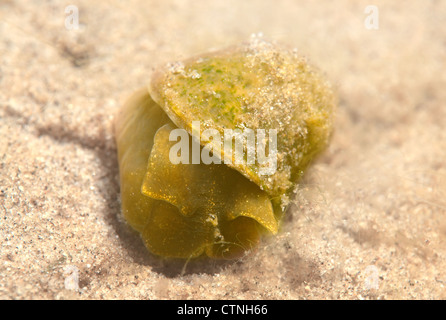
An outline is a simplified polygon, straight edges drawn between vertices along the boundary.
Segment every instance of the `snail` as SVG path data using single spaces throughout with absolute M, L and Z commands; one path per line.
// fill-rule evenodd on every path
M 128 224 L 140 233 L 147 249 L 158 256 L 187 259 L 202 256 L 214 258 L 233 259 L 243 256 L 258 244 L 262 235 L 279 233 L 281 219 L 289 204 L 297 183 L 313 158 L 327 146 L 332 131 L 335 106 L 335 98 L 330 85 L 319 72 L 294 50 L 290 50 L 264 40 L 255 38 L 238 46 L 212 52 L 182 61 L 168 64 L 155 71 L 148 86 L 135 92 L 124 105 L 116 118 L 115 127 L 120 176 L 122 212 Z

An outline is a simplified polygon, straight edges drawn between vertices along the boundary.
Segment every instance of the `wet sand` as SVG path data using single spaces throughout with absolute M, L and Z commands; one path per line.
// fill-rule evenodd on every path
M 79 12 L 79 29 L 69 30 L 72 24 L 64 2 L 0 1 L 0 240 L 0 299 L 446 299 L 446 270 L 446 90 L 446 30 L 442 27 L 446 16 L 446 3 L 439 1 L 378 1 L 379 25 L 375 30 L 365 1 L 191 1 L 112 1 L 101 3 L 80 0 L 74 3 Z M 237 44 L 260 32 L 267 38 L 295 47 L 323 71 L 336 88 L 339 100 L 335 132 L 329 147 L 306 173 L 278 236 L 264 238 L 257 250 L 239 261 L 166 261 L 148 253 L 139 238 L 125 223 L 120 215 L 118 169 L 113 131 L 113 119 L 119 108 L 133 91 L 146 84 L 154 67 L 212 49 Z

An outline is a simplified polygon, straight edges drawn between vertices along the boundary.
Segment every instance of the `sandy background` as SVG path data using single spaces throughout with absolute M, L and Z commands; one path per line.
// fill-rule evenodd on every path
M 446 1 L 307 1 L 207 1 L 27 1 L 0 0 L 0 299 L 394 299 L 446 299 L 446 89 L 446 56 Z M 329 148 L 307 173 L 279 236 L 264 239 L 258 250 L 240 261 L 230 262 L 201 261 L 187 264 L 183 275 L 184 262 L 164 261 L 148 253 L 137 235 L 126 226 L 120 215 L 118 172 L 112 128 L 113 116 L 131 92 L 146 84 L 153 69 L 157 64 L 240 42 L 257 32 L 297 48 L 325 72 L 337 89 L 340 101 L 334 137 Z M 66 30 L 64 8 L 71 4 L 79 8 L 80 30 Z M 365 9 L 371 3 L 379 8 L 379 30 L 369 30 L 364 25 Z

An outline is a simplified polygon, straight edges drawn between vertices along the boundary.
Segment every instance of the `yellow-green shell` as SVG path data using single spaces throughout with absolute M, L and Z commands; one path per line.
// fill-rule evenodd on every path
M 261 233 L 278 233 L 280 219 L 295 185 L 312 158 L 326 146 L 332 129 L 332 120 L 335 106 L 333 94 L 327 82 L 296 52 L 277 47 L 267 42 L 257 40 L 241 46 L 170 64 L 155 73 L 148 88 L 139 90 L 125 105 L 117 117 L 116 128 L 123 214 L 130 225 L 141 233 L 147 247 L 151 252 L 166 257 L 192 258 L 205 253 L 208 257 L 223 258 L 239 257 L 258 243 Z M 272 174 L 262 176 L 259 163 L 224 161 L 228 156 L 220 144 L 203 136 L 205 129 L 216 129 L 223 137 L 225 129 L 242 130 L 247 129 L 277 129 L 277 170 Z M 222 159 L 222 164 L 173 164 L 169 159 L 169 150 L 176 142 L 169 141 L 169 133 L 176 128 L 185 129 L 190 135 L 190 145 L 194 144 L 191 136 L 196 136 L 202 145 L 213 146 L 213 151 Z M 200 121 L 200 132 L 193 131 L 192 121 Z

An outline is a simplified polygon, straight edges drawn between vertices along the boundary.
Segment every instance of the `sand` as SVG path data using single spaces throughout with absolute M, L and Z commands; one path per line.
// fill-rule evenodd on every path
M 446 32 L 443 26 L 446 15 L 446 3 L 442 1 L 374 1 L 379 13 L 378 30 L 366 8 L 370 1 L 296 1 L 288 0 L 266 1 L 111 1 L 95 3 L 83 0 L 73 3 L 79 11 L 79 29 L 71 29 L 70 10 L 66 14 L 67 1 L 0 1 L 0 299 L 446 299 L 446 107 Z M 131 93 L 148 82 L 151 72 L 158 64 L 241 42 L 260 32 L 266 37 L 296 48 L 323 71 L 336 88 L 339 100 L 335 132 L 329 147 L 306 173 L 278 236 L 264 238 L 258 249 L 239 261 L 166 261 L 147 252 L 139 237 L 125 223 L 120 214 L 118 169 L 113 131 L 113 119 L 119 108 Z

